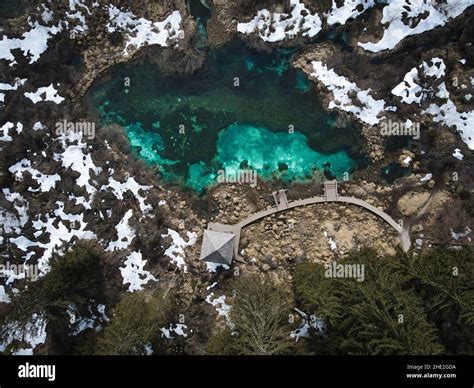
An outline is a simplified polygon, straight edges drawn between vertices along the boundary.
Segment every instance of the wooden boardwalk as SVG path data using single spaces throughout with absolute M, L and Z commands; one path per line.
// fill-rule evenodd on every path
M 325 191 L 324 196 L 317 196 L 295 201 L 288 202 L 284 190 L 273 193 L 274 198 L 276 203 L 275 207 L 262 211 L 253 214 L 239 223 L 232 225 L 228 225 L 217 223 L 211 223 L 207 226 L 209 230 L 235 234 L 236 237 L 234 250 L 235 254 L 235 258 L 239 259 L 239 246 L 242 227 L 243 228 L 259 220 L 277 213 L 293 208 L 321 203 L 332 203 L 332 202 L 352 204 L 366 209 L 381 218 L 397 231 L 400 237 L 403 229 L 391 216 L 374 206 L 363 200 L 354 197 L 338 196 L 337 181 L 329 181 L 325 183 Z M 403 250 L 408 250 L 410 243 L 402 244 Z

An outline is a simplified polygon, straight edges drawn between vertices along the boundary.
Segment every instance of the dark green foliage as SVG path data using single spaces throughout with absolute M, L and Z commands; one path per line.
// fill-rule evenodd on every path
M 209 338 L 207 346 L 207 354 L 212 355 L 239 355 L 239 350 L 237 346 L 237 340 L 236 336 L 231 336 L 231 330 L 227 328 L 214 334 Z
M 97 342 L 96 354 L 105 355 L 142 355 L 146 354 L 146 347 L 153 344 L 156 345 L 160 337 L 160 328 L 168 325 L 170 319 L 169 314 L 171 310 L 171 299 L 160 293 L 149 295 L 139 291 L 139 293 L 127 294 L 116 306 L 113 311 L 113 316 L 110 323 L 99 338 Z
M 422 299 L 424 308 L 428 315 L 429 320 L 435 324 L 439 331 L 441 341 L 449 354 L 474 354 L 474 259 L 473 252 L 468 249 L 448 249 L 438 248 L 427 251 L 420 255 L 406 254 L 399 252 L 396 263 L 397 269 L 403 275 L 407 285 Z
M 234 326 L 232 330 L 236 332 L 235 350 L 238 354 L 265 355 L 285 354 L 293 344 L 289 336 L 290 329 L 288 321 L 288 316 L 290 309 L 289 298 L 285 293 L 268 279 L 255 277 L 240 277 L 234 283 L 235 297 L 231 303 L 230 320 Z
M 71 251 L 62 257 L 50 260 L 51 269 L 49 273 L 35 282 L 30 282 L 22 291 L 11 298 L 11 304 L 9 304 L 0 318 L 0 327 L 7 327 L 6 332 L 0 332 L 0 338 L 5 338 L 14 326 L 20 332 L 25 332 L 33 314 L 44 317 L 48 323 L 48 332 L 52 335 L 57 334 L 61 336 L 69 334 L 69 317 L 67 313 L 68 307 L 74 306 L 79 314 L 84 317 L 91 315 L 87 307 L 101 299 L 103 292 L 103 285 L 101 257 L 94 248 L 84 244 L 79 244 Z
M 294 283 L 296 297 L 306 311 L 315 312 L 327 325 L 327 346 L 330 352 L 345 354 L 438 354 L 443 350 L 437 341 L 436 332 L 432 324 L 428 322 L 422 306 L 422 301 L 413 291 L 405 289 L 402 275 L 393 269 L 394 258 L 380 258 L 374 251 L 366 250 L 337 263 L 365 264 L 365 280 L 360 282 L 352 278 L 335 278 L 325 277 L 325 268 L 318 264 L 304 264 L 297 267 L 294 274 Z

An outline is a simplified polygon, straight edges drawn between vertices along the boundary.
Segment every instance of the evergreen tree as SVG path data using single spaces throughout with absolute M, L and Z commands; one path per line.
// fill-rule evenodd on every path
M 261 355 L 269 355 L 282 354 L 289 351 L 293 344 L 289 336 L 290 330 L 288 319 L 290 308 L 288 297 L 285 293 L 268 279 L 253 276 L 238 278 L 234 284 L 234 296 L 231 306 L 230 314 L 231 328 L 235 335 L 235 343 L 232 347 L 238 354 Z
M 97 345 L 96 354 L 103 355 L 145 355 L 147 352 L 147 348 L 158 341 L 161 333 L 160 328 L 166 326 L 170 321 L 169 316 L 171 305 L 170 299 L 157 292 L 151 296 L 139 291 L 138 293 L 128 294 L 115 306 L 111 321 L 97 341 Z
M 91 304 L 96 304 L 104 296 L 101 257 L 95 248 L 87 244 L 79 244 L 62 257 L 55 257 L 50 260 L 50 271 L 38 280 L 33 282 L 28 282 L 22 291 L 14 295 L 0 318 L 0 338 L 5 341 L 13 329 L 24 336 L 35 333 L 28 333 L 32 328 L 31 322 L 32 316 L 42 317 L 46 323 L 51 343 L 57 337 L 63 338 L 59 342 L 63 342 L 69 333 L 70 329 L 68 310 L 72 305 L 82 317 L 87 317 L 91 314 L 90 309 Z M 69 344 L 64 343 L 64 348 Z M 60 352 L 61 348 L 55 351 Z
M 474 354 L 474 256 L 471 249 L 452 249 L 440 247 L 418 254 L 398 252 L 396 263 L 397 269 L 402 274 L 407 285 L 422 299 L 424 308 L 430 321 L 438 328 L 442 342 L 448 354 Z
M 352 278 L 325 277 L 325 268 L 318 264 L 305 263 L 297 267 L 294 274 L 295 295 L 306 311 L 315 312 L 317 316 L 323 319 L 327 327 L 327 347 L 332 353 L 369 355 L 384 354 L 439 354 L 443 349 L 437 341 L 436 330 L 427 320 L 421 300 L 413 291 L 404 289 L 401 274 L 394 271 L 393 258 L 381 258 L 374 251 L 366 250 L 338 262 L 338 264 L 365 264 L 365 278 L 363 282 Z M 321 345 L 320 338 L 316 344 Z

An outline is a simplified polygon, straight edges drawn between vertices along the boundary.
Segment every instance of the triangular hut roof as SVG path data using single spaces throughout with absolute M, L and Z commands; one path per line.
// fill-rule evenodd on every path
M 231 233 L 227 233 L 208 230 L 204 230 L 201 254 L 200 258 L 205 261 L 217 263 L 230 265 L 234 256 L 235 234 Z

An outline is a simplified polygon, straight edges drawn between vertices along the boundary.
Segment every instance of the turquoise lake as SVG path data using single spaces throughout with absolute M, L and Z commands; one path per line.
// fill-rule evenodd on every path
M 251 51 L 238 41 L 233 41 L 223 47 L 209 51 L 203 68 L 189 76 L 179 77 L 162 74 L 157 65 L 146 59 L 113 67 L 105 81 L 95 84 L 88 94 L 91 107 L 98 113 L 103 125 L 115 123 L 123 126 L 137 157 L 142 159 L 149 165 L 158 166 L 165 182 L 176 184 L 200 194 L 208 187 L 216 183 L 217 171 L 224 168 L 228 174 L 242 169 L 256 169 L 260 179 L 277 179 L 287 182 L 310 180 L 316 170 L 323 172 L 327 178 L 341 178 L 346 173 L 350 173 L 366 165 L 365 158 L 361 153 L 363 143 L 359 128 L 353 124 L 337 125 L 337 116 L 325 112 L 312 84 L 304 74 L 291 68 L 290 63 L 295 50 L 274 50 L 268 54 Z M 126 84 L 125 79 L 130 79 L 130 86 Z

